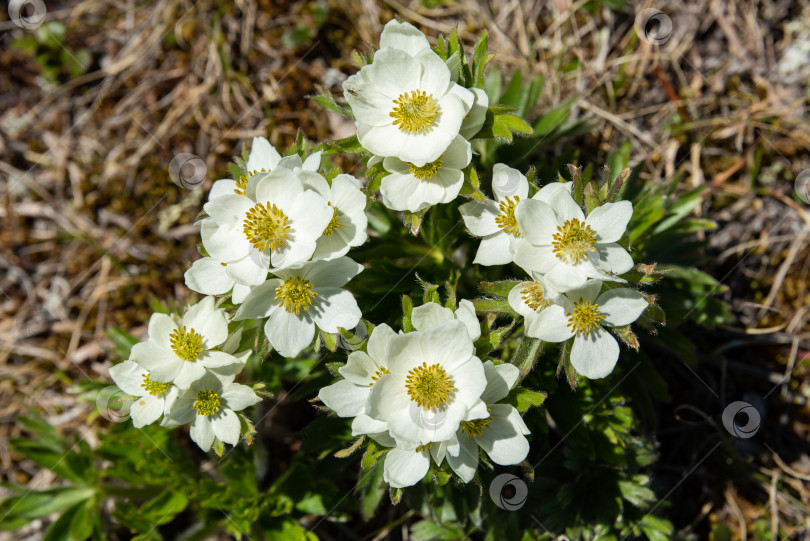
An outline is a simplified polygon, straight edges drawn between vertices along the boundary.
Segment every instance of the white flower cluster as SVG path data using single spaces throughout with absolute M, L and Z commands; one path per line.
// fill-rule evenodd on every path
M 243 368 L 251 351 L 233 353 L 239 344 L 241 332 L 228 336 L 228 323 L 224 310 L 215 308 L 213 297 L 206 297 L 199 303 L 190 307 L 182 318 L 156 313 L 150 318 L 147 341 L 134 345 L 129 360 L 110 368 L 110 375 L 121 390 L 136 398 L 129 411 L 135 428 L 156 422 L 163 414 L 162 426 L 170 426 L 191 423 L 190 437 L 204 450 L 210 449 L 215 439 L 234 445 L 240 440 L 241 421 L 235 413 L 261 401 L 252 388 L 234 382 L 235 377 Z
M 479 461 L 479 448 L 484 450 L 492 461 L 501 465 L 518 464 L 526 458 L 529 448 L 526 436 L 529 431 L 516 409 L 511 405 L 501 403 L 517 380 L 519 370 L 514 365 L 483 362 L 475 356 L 473 341 L 480 337 L 480 326 L 471 302 L 463 299 L 456 313 L 434 302 L 413 309 L 411 317 L 415 332 L 397 334 L 385 324 L 376 327 L 369 338 L 366 351 L 353 351 L 339 372 L 345 379 L 322 389 L 319 394 L 320 400 L 341 417 L 352 417 L 352 435 L 368 435 L 382 446 L 391 448 L 385 455 L 383 479 L 393 487 L 406 487 L 417 483 L 428 473 L 431 457 L 438 466 L 445 460 L 462 481 L 469 482 L 474 477 Z
M 533 278 L 513 288 L 509 295 L 509 305 L 526 319 L 525 329 L 529 336 L 551 342 L 562 342 L 574 338 L 570 359 L 576 372 L 589 378 L 602 378 L 611 373 L 620 354 L 617 340 L 605 328 L 626 326 L 638 319 L 649 303 L 631 288 L 612 288 L 599 295 L 603 282 L 626 282 L 618 276 L 633 268 L 633 260 L 629 253 L 617 243 L 624 234 L 633 211 L 630 201 L 602 204 L 586 216 L 571 194 L 572 182 L 547 184 L 529 199 L 529 182 L 522 173 L 503 164 L 495 164 L 492 183 L 495 200 L 473 201 L 461 205 L 460 211 L 465 224 L 471 233 L 482 238 L 474 263 L 485 265 L 499 265 L 514 262 Z
M 341 287 L 363 270 L 361 266 L 345 256 L 350 248 L 361 245 L 367 238 L 366 198 L 359 180 L 347 174 L 339 174 L 329 182 L 317 171 L 320 166 L 320 153 L 311 155 L 304 161 L 297 155 L 282 158 L 265 138 L 255 138 L 247 163 L 248 173 L 237 180 L 223 179 L 214 184 L 204 209 L 208 216 L 201 221 L 202 244 L 209 256 L 196 261 L 185 275 L 187 287 L 195 291 L 209 295 L 220 295 L 232 291 L 232 302 L 242 305 L 236 313 L 235 320 L 268 318 L 264 328 L 270 344 L 284 357 L 294 357 L 312 343 L 317 328 L 329 333 L 337 333 L 338 327 L 351 328 L 358 324 L 361 314 L 353 297 Z
M 463 169 L 470 164 L 472 152 L 469 140 L 482 128 L 490 100 L 481 88 L 466 89 L 458 84 L 459 57 L 456 53 L 446 63 L 432 50 L 426 37 L 412 25 L 392 20 L 386 24 L 380 39 L 380 49 L 375 52 L 373 61 L 344 82 L 344 95 L 356 119 L 358 139 L 362 146 L 374 155 L 368 165 L 382 160 L 384 169 L 391 173 L 384 178 L 380 187 L 383 203 L 392 210 L 417 212 L 439 203 L 448 203 L 458 196 L 464 181 Z

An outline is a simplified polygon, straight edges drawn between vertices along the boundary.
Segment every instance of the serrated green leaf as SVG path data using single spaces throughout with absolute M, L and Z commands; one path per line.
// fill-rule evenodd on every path
M 488 294 L 503 298 L 507 298 L 512 289 L 523 282 L 516 281 L 500 281 L 498 282 L 480 282 L 479 286 L 481 290 Z
M 545 392 L 534 391 L 523 387 L 516 387 L 511 389 L 508 396 L 502 401 L 515 407 L 520 412 L 524 412 L 530 408 L 542 405 L 547 397 L 547 393 Z

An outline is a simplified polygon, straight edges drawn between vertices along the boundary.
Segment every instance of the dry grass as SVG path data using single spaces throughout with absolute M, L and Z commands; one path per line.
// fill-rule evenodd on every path
M 639 40 L 633 28 L 633 8 L 621 15 L 602 7 L 586 13 L 584 0 L 486 2 L 459 0 L 434 8 L 397 0 L 329 3 L 329 18 L 312 39 L 297 47 L 284 46 L 283 35 L 292 25 L 309 19 L 314 3 L 306 2 L 156 0 L 147 4 L 86 0 L 49 12 L 49 19 L 65 23 L 67 51 L 89 50 L 92 60 L 86 73 L 73 79 L 63 73 L 58 84 L 44 82 L 33 57 L 8 46 L 26 31 L 1 21 L 3 45 L 0 49 L 0 269 L 0 474 L 2 480 L 41 486 L 54 480 L 10 452 L 7 441 L 22 432 L 15 419 L 32 407 L 54 424 L 94 439 L 85 419 L 92 406 L 78 403 L 69 391 L 71 380 L 83 377 L 106 379 L 106 328 L 115 324 L 142 337 L 151 299 L 184 301 L 189 295 L 181 279 L 187 263 L 195 257 L 198 230 L 193 224 L 206 190 L 184 191 L 169 182 L 168 161 L 178 152 L 192 152 L 206 160 L 209 180 L 224 177 L 228 161 L 249 138 L 262 134 L 281 147 L 291 143 L 299 127 L 313 140 L 345 135 L 352 128 L 321 112 L 305 98 L 320 83 L 339 93 L 341 78 L 351 71 L 347 53 L 375 43 L 384 22 L 394 15 L 418 25 L 432 37 L 458 26 L 460 36 L 469 42 L 484 27 L 500 67 L 546 78 L 538 112 L 577 96 L 575 116 L 596 118 L 598 129 L 578 143 L 598 157 L 630 140 L 633 163 L 644 162 L 643 179 L 654 181 L 681 173 L 686 187 L 710 185 L 702 215 L 721 221 L 721 230 L 710 239 L 714 276 L 730 286 L 739 331 L 772 341 L 772 355 L 757 367 L 768 374 L 778 369 L 788 375 L 784 390 L 806 415 L 810 251 L 808 214 L 789 197 L 796 174 L 810 166 L 810 126 L 806 119 L 808 66 L 782 61 L 787 50 L 810 39 L 810 8 L 787 0 L 706 0 L 664 4 L 672 17 L 674 37 L 658 48 Z M 767 517 L 771 528 L 803 522 L 771 486 L 780 480 L 807 506 L 808 457 L 787 464 L 776 455 L 759 465 L 767 480 L 765 503 L 750 502 L 731 484 L 701 515 L 725 523 L 742 539 L 756 517 Z M 807 438 L 806 424 L 794 428 Z M 656 4 L 639 2 L 636 9 Z

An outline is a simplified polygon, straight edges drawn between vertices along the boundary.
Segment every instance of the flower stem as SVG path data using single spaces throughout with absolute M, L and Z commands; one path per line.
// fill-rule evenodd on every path
M 515 364 L 519 369 L 519 373 L 518 382 L 522 381 L 531 371 L 538 360 L 542 345 L 542 340 L 525 336 L 521 340 L 521 341 L 515 354 L 512 360 L 512 364 Z

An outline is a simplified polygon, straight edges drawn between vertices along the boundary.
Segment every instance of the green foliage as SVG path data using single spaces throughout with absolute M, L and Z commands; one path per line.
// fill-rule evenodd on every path
M 12 47 L 21 50 L 34 57 L 44 78 L 51 83 L 58 83 L 64 77 L 74 78 L 86 73 L 93 61 L 90 52 L 85 48 L 72 49 L 65 44 L 66 34 L 66 28 L 64 24 L 58 21 L 48 21 L 43 24 L 32 33 L 27 33 L 15 38 L 12 42 Z

